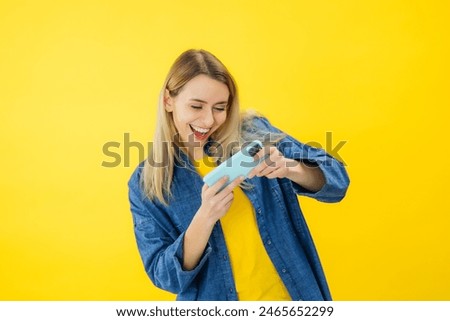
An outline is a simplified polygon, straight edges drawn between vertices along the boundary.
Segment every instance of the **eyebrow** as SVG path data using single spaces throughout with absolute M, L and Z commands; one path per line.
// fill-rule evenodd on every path
M 205 101 L 200 99 L 198 99 L 194 98 L 189 100 L 194 101 L 206 104 L 209 103 Z M 214 104 L 215 105 L 224 104 L 228 104 L 228 101 L 221 101 Z

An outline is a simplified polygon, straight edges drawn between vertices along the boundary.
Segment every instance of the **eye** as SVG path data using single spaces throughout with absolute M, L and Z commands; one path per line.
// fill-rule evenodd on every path
M 196 109 L 200 109 L 203 107 L 201 106 L 195 105 L 191 105 L 191 108 Z
M 226 110 L 226 106 L 217 106 L 213 108 L 217 111 L 225 111 Z

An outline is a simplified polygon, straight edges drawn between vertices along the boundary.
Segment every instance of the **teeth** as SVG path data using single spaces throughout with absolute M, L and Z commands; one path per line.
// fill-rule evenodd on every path
M 199 127 L 192 125 L 191 126 L 194 130 L 203 134 L 207 133 L 207 131 L 208 133 L 210 129 L 207 129 Z

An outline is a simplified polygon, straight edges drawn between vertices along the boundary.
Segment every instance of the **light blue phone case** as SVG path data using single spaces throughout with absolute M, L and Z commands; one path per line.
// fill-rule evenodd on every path
M 257 161 L 255 161 L 253 157 L 263 146 L 259 140 L 255 140 L 243 148 L 242 150 L 235 154 L 205 176 L 204 175 L 203 181 L 209 186 L 213 185 L 224 176 L 228 176 L 229 178 L 227 182 L 222 186 L 221 190 L 231 183 L 234 180 L 240 176 L 246 177 L 252 169 L 265 159 L 264 157 Z

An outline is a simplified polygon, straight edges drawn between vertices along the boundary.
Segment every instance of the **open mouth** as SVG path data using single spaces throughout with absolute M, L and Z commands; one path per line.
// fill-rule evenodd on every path
M 204 139 L 207 137 L 209 132 L 210 132 L 210 128 L 208 129 L 203 128 L 191 125 L 190 126 L 191 130 L 193 131 L 194 135 L 197 139 L 203 140 Z

